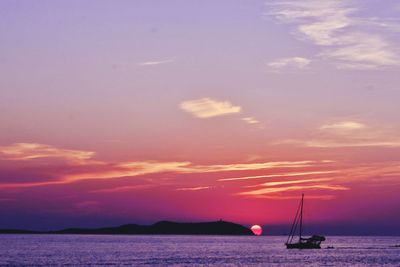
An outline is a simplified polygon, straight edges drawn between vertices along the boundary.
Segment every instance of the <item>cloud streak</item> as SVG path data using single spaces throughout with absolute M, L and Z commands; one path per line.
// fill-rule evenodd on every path
M 32 161 L 42 158 L 47 160 L 45 165 L 38 165 L 35 167 L 36 177 L 44 177 L 37 181 L 21 181 L 17 182 L 1 181 L 0 188 L 44 186 L 66 184 L 87 180 L 112 179 L 142 176 L 153 174 L 170 173 L 180 174 L 197 173 L 214 173 L 244 171 L 253 171 L 280 168 L 299 168 L 311 166 L 320 162 L 311 160 L 301 161 L 286 161 L 245 163 L 202 165 L 194 164 L 188 161 L 135 161 L 109 162 L 92 159 L 95 155 L 94 152 L 64 149 L 42 144 L 28 143 L 18 143 L 12 145 L 0 147 L 1 160 L 20 162 L 19 169 L 25 166 L 32 165 Z
M 314 175 L 329 174 L 337 172 L 338 171 L 311 171 L 309 172 L 294 172 L 288 173 L 272 174 L 268 175 L 250 176 L 238 177 L 232 178 L 228 178 L 220 179 L 217 181 L 232 181 L 245 180 L 260 179 L 269 178 L 286 177 L 305 176 Z
M 151 189 L 164 186 L 170 190 L 192 192 L 217 188 L 216 184 L 211 183 L 206 186 L 197 180 L 191 181 L 191 186 L 182 187 L 182 179 L 191 179 L 192 174 L 199 174 L 203 177 L 209 177 L 215 182 L 243 181 L 246 183 L 231 183 L 224 185 L 226 192 L 242 197 L 280 199 L 292 199 L 292 192 L 305 191 L 312 197 L 328 200 L 334 198 L 334 194 L 327 194 L 323 192 L 345 191 L 350 189 L 354 183 L 368 186 L 387 185 L 398 185 L 398 178 L 400 174 L 400 166 L 398 162 L 358 165 L 344 165 L 338 166 L 336 162 L 328 160 L 279 161 L 248 163 L 216 164 L 195 164 L 189 161 L 136 161 L 108 162 L 93 159 L 94 153 L 81 155 L 80 150 L 72 150 L 45 145 L 23 143 L 24 150 L 17 149 L 18 153 L 10 153 L 6 151 L 15 151 L 14 147 L 20 148 L 20 145 L 2 146 L 1 163 L 3 167 L 11 164 L 18 163 L 15 170 L 23 169 L 27 166 L 34 166 L 37 173 L 30 173 L 35 177 L 42 177 L 36 174 L 44 174 L 44 179 L 15 182 L 6 177 L 13 169 L 0 173 L 0 177 L 7 178 L 0 182 L 0 189 L 4 191 L 45 186 L 59 186 L 81 182 L 84 187 L 88 186 L 88 193 L 99 194 L 117 193 Z M 366 128 L 357 125 L 336 122 L 322 125 L 329 129 L 334 128 L 354 128 L 358 131 Z M 253 172 L 258 173 L 268 170 L 269 174 L 263 175 L 241 176 L 243 172 Z M 248 183 L 261 179 L 269 179 L 260 184 Z M 48 159 L 45 164 L 36 164 L 38 159 Z M 294 171 L 282 172 L 282 169 L 294 168 Z M 57 174 L 57 176 L 46 176 L 47 173 Z M 92 188 L 97 182 L 100 188 Z M 115 181 L 111 184 L 106 180 Z M 29 147 L 37 150 L 25 149 Z M 76 158 L 80 160 L 76 165 Z
M 289 144 L 308 147 L 319 148 L 342 148 L 349 147 L 347 148 L 356 147 L 384 147 L 393 148 L 400 147 L 400 138 L 395 137 L 398 135 L 382 129 L 375 129 L 363 123 L 352 121 L 340 121 L 338 122 L 325 124 L 321 125 L 314 134 L 314 137 L 307 139 L 293 139 L 279 140 L 273 144 Z
M 268 182 L 258 185 L 261 186 L 268 187 L 286 185 L 299 184 L 304 183 L 319 182 L 323 182 L 332 180 L 332 178 L 321 178 L 317 179 L 312 179 L 294 180 L 286 181 Z
M 180 191 L 196 191 L 209 189 L 216 188 L 213 186 L 200 186 L 198 187 L 181 188 L 178 188 L 175 190 Z
M 318 162 L 314 161 L 298 161 L 251 163 L 237 164 L 207 165 L 196 165 L 189 162 L 170 162 L 148 161 L 135 161 L 133 162 L 125 162 L 110 164 L 105 170 L 101 170 L 98 172 L 87 172 L 79 174 L 73 174 L 64 177 L 64 180 L 70 182 L 89 179 L 112 179 L 126 177 L 132 177 L 158 173 L 206 173 L 217 172 L 240 171 L 249 171 L 270 169 L 279 168 L 295 168 L 311 166 Z
M 43 158 L 59 158 L 64 159 L 72 163 L 77 164 L 82 164 L 93 157 L 95 153 L 90 151 L 74 150 L 57 148 L 53 146 L 35 143 L 16 143 L 14 144 L 0 147 L 0 158 L 7 160 L 27 160 Z
M 156 186 L 157 185 L 151 184 L 145 184 L 141 185 L 131 185 L 121 186 L 109 188 L 94 190 L 93 190 L 88 193 L 113 193 L 126 192 L 140 190 L 152 188 Z
M 388 30 L 392 27 L 379 27 L 372 32 L 371 30 L 373 18 L 366 18 L 356 17 L 360 8 L 352 5 L 347 1 L 325 0 L 326 1 L 314 0 L 301 1 L 293 0 L 287 0 L 285 1 L 275 1 L 267 2 L 267 6 L 272 10 L 267 14 L 273 16 L 277 21 L 296 26 L 295 37 L 300 40 L 309 42 L 317 46 L 322 48 L 322 52 L 318 55 L 322 58 L 333 62 L 339 69 L 357 69 L 361 70 L 370 69 L 375 69 L 379 67 L 399 66 L 399 57 L 393 45 L 378 32 L 383 29 Z
M 341 148 L 372 147 L 382 147 L 395 148 L 400 147 L 400 140 L 385 141 L 373 140 L 328 140 L 317 139 L 313 140 L 292 140 L 284 140 L 279 142 L 279 144 L 292 144 L 297 145 L 314 148 Z
M 259 124 L 260 122 L 256 119 L 253 117 L 246 117 L 242 118 L 242 120 L 249 124 Z
M 271 194 L 290 191 L 309 190 L 330 190 L 334 191 L 341 190 L 349 190 L 350 188 L 339 185 L 331 185 L 327 184 L 329 185 L 312 185 L 296 186 L 298 185 L 293 186 L 279 187 L 265 188 L 254 190 L 242 192 L 238 193 L 238 195 L 247 196 L 254 196 L 256 197 Z
M 147 66 L 147 67 L 151 66 L 155 66 L 159 65 L 173 62 L 173 60 L 159 60 L 157 61 L 147 61 L 139 63 L 138 64 L 138 65 L 143 66 Z
M 325 124 L 324 124 L 319 128 L 322 130 L 355 130 L 367 128 L 365 124 L 353 121 L 340 121 L 340 122 Z
M 279 72 L 283 70 L 283 69 L 302 70 L 306 68 L 311 62 L 311 60 L 303 57 L 292 57 L 290 58 L 280 58 L 270 62 L 267 65 L 269 68 L 275 70 L 273 71 Z
M 241 112 L 241 107 L 234 105 L 228 101 L 222 101 L 216 100 L 209 98 L 200 98 L 202 99 L 191 100 L 185 101 L 180 104 L 180 108 L 184 111 L 189 113 L 193 115 L 194 117 L 203 119 L 233 114 Z

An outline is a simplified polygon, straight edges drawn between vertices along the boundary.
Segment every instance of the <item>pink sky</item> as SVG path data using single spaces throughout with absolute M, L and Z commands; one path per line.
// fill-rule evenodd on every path
M 399 64 L 399 4 L 394 1 L 380 2 L 376 0 L 340 2 L 334 1 L 212 1 L 202 3 L 175 1 L 121 1 L 114 4 L 104 1 L 88 2 L 70 1 L 1 1 L 0 31 L 2 35 L 0 50 L 0 212 L 6 216 L 0 227 L 51 228 L 62 226 L 91 226 L 133 222 L 150 223 L 163 219 L 184 221 L 225 219 L 244 224 L 277 225 L 291 223 L 301 192 L 306 194 L 306 220 L 313 224 L 366 224 L 375 229 L 399 224 L 400 183 Z

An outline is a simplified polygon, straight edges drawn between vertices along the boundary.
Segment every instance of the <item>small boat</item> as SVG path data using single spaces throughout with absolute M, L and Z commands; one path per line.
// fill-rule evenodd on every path
M 326 241 L 324 236 L 314 235 L 308 238 L 306 238 L 302 237 L 303 219 L 303 210 L 304 198 L 304 194 L 302 194 L 302 197 L 298 208 L 287 240 L 285 244 L 288 250 L 289 249 L 320 249 L 321 247 L 320 245 L 322 241 Z M 293 241 L 294 237 L 295 237 L 297 228 L 299 228 L 299 238 L 297 242 Z

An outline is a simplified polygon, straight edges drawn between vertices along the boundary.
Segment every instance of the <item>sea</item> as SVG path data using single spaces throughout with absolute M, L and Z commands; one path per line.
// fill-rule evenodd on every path
M 45 235 L 5 234 L 0 236 L 0 266 L 342 266 L 400 266 L 400 237 L 371 237 L 333 236 L 327 237 L 320 250 L 287 250 L 284 245 L 286 237 L 282 236 L 176 236 L 138 235 L 134 236 L 122 235 Z

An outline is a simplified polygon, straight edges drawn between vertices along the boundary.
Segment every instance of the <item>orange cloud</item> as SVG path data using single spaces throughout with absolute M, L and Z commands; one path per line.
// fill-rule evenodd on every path
M 126 177 L 131 177 L 143 175 L 156 173 L 177 172 L 184 172 L 187 168 L 185 167 L 190 165 L 190 162 L 169 162 L 147 161 L 139 161 L 135 162 L 125 162 L 110 164 L 109 163 L 107 168 L 97 171 L 96 170 L 77 174 L 73 174 L 65 176 L 63 180 L 70 182 L 88 179 L 110 179 Z
M 109 179 L 125 177 L 129 177 L 157 173 L 165 173 L 169 172 L 178 173 L 203 173 L 214 172 L 237 171 L 259 170 L 285 167 L 286 168 L 294 168 L 311 166 L 318 161 L 292 161 L 274 162 L 252 163 L 225 164 L 217 165 L 196 165 L 189 162 L 170 162 L 148 161 L 141 161 L 137 162 L 123 162 L 110 165 L 109 170 L 103 170 L 100 172 L 90 172 L 78 174 L 74 174 L 64 177 L 64 179 L 70 182 L 87 179 Z
M 270 187 L 274 186 L 287 185 L 303 183 L 318 182 L 329 181 L 333 179 L 331 178 L 321 178 L 317 179 L 308 179 L 298 180 L 284 181 L 272 182 L 268 182 L 258 185 L 261 186 Z
M 342 121 L 334 123 L 326 124 L 325 124 L 320 127 L 321 130 L 355 130 L 362 129 L 366 128 L 366 125 L 362 123 L 353 121 Z
M 235 195 L 279 199 L 291 199 L 291 196 L 281 194 L 293 191 L 303 191 L 307 190 L 318 191 L 341 191 L 350 190 L 350 186 L 356 183 L 371 186 L 378 185 L 376 186 L 391 185 L 396 186 L 400 184 L 399 180 L 400 174 L 400 166 L 399 162 L 383 162 L 381 163 L 377 163 L 352 167 L 343 167 L 336 170 L 328 171 L 326 172 L 333 174 L 328 178 L 315 178 L 295 180 L 273 181 L 261 184 L 248 186 L 244 186 L 244 188 L 260 187 L 255 190 L 247 190 L 237 193 Z M 331 195 L 322 195 L 322 199 L 328 199 L 332 198 Z M 278 173 L 277 175 L 270 175 L 276 178 L 281 177 Z
M 228 178 L 220 179 L 217 181 L 232 181 L 239 180 L 258 179 L 267 178 L 286 177 L 301 176 L 312 175 L 329 174 L 337 172 L 338 171 L 311 171 L 309 172 L 294 172 L 288 173 L 274 174 L 268 175 L 250 176 L 238 177 L 232 178 Z
M 199 165 L 187 161 L 172 161 L 168 162 L 156 161 L 109 162 L 93 160 L 94 152 L 66 149 L 40 144 L 19 143 L 0 147 L 0 159 L 5 160 L 3 164 L 9 161 L 18 161 L 19 170 L 24 163 L 39 158 L 60 158 L 64 160 L 64 167 L 58 161 L 55 163 L 51 161 L 44 166 L 39 166 L 39 169 L 35 168 L 36 174 L 31 177 L 39 177 L 43 174 L 51 173 L 52 175 L 44 178 L 37 182 L 31 179 L 25 182 L 3 181 L 0 188 L 25 188 L 43 186 L 67 184 L 85 180 L 108 179 L 116 179 L 126 177 L 137 177 L 152 174 L 164 173 L 177 174 L 197 174 L 251 171 L 270 170 L 282 168 L 311 168 L 315 170 L 305 171 L 297 171 L 281 173 L 271 173 L 266 175 L 248 176 L 240 176 L 220 179 L 216 181 L 228 181 L 270 178 L 303 177 L 308 178 L 296 180 L 275 180 L 250 187 L 261 187 L 255 190 L 249 190 L 249 186 L 241 187 L 248 189 L 236 194 L 243 196 L 276 196 L 277 194 L 300 190 L 348 190 L 349 187 L 342 185 L 352 183 L 357 180 L 363 180 L 370 183 L 378 178 L 382 181 L 382 177 L 386 177 L 386 182 L 390 183 L 400 175 L 400 164 L 393 162 L 345 167 L 330 164 L 335 162 L 328 160 L 278 161 L 268 162 L 244 163 Z M 159 186 L 166 183 L 155 183 L 157 184 L 134 185 L 124 185 L 116 187 L 102 189 L 91 191 L 95 193 L 119 192 L 143 189 L 149 187 Z M 196 185 L 188 188 L 177 188 L 178 191 L 192 191 L 209 189 L 213 186 Z M 314 178 L 312 177 L 329 174 L 330 178 Z M 167 184 L 171 185 L 175 182 L 170 180 Z
M 229 171 L 238 171 L 253 170 L 257 170 L 277 168 L 289 168 L 308 167 L 320 162 L 320 161 L 307 160 L 305 161 L 280 161 L 272 162 L 250 163 L 228 164 L 221 165 L 217 165 L 195 166 L 194 165 L 193 170 L 197 170 L 199 172 L 206 172 Z
M 260 196 L 257 196 L 257 198 L 269 199 L 278 200 L 290 200 L 294 199 L 297 200 L 299 199 L 299 195 L 264 195 Z M 308 194 L 307 197 L 308 200 L 314 199 L 319 200 L 331 200 L 335 199 L 335 197 L 334 195 L 324 194 L 312 195 Z
M 208 189 L 215 188 L 214 186 L 200 186 L 198 187 L 182 188 L 178 188 L 175 190 L 180 191 L 196 191 Z
M 203 98 L 201 99 L 185 101 L 180 104 L 180 108 L 185 111 L 190 113 L 194 116 L 198 118 L 209 118 L 219 116 L 227 115 L 236 113 L 240 113 L 241 109 L 241 106 L 236 106 L 232 104 L 228 101 L 222 101 L 214 100 L 210 98 Z
M 92 158 L 95 153 L 94 152 L 77 150 L 62 149 L 58 148 L 48 145 L 33 143 L 17 143 L 7 146 L 0 146 L 0 158 L 7 160 L 28 160 L 42 158 L 61 158 L 66 160 L 70 162 L 70 163 L 81 164 L 87 160 Z
M 85 151 L 64 149 L 42 144 L 30 143 L 19 143 L 7 146 L 0 147 L 1 156 L 0 159 L 22 161 L 28 161 L 39 158 L 60 158 L 65 160 L 65 167 L 56 178 L 52 177 L 35 182 L 20 182 L 3 183 L 0 188 L 19 187 L 27 187 L 53 185 L 71 183 L 83 180 L 96 179 L 113 179 L 125 177 L 132 177 L 158 173 L 202 173 L 236 171 L 248 171 L 279 168 L 298 168 L 312 166 L 320 162 L 311 160 L 301 161 L 285 161 L 269 162 L 247 163 L 224 164 L 212 165 L 197 165 L 187 161 L 179 162 L 141 161 L 123 162 L 111 163 L 92 159 L 96 153 Z M 59 163 L 57 163 L 57 168 L 60 168 Z M 51 168 L 51 164 L 46 167 Z M 44 170 L 45 174 L 48 171 Z
M 113 193 L 122 192 L 139 190 L 151 188 L 157 186 L 153 184 L 142 184 L 140 185 L 133 185 L 121 186 L 110 188 L 101 189 L 95 190 L 90 191 L 90 193 Z
M 295 186 L 279 187 L 265 188 L 249 191 L 237 193 L 238 195 L 251 196 L 257 196 L 271 194 L 282 192 L 290 191 L 309 190 L 335 190 L 333 191 L 340 190 L 349 190 L 350 188 L 339 185 L 331 185 L 327 184 L 327 185 L 322 184 L 320 185 L 315 185 Z
M 245 117 L 241 119 L 249 124 L 259 124 L 260 122 L 256 119 L 253 117 Z
M 340 148 L 363 147 L 391 147 L 393 148 L 400 147 L 400 138 L 397 138 L 398 134 L 394 133 L 389 130 L 380 130 L 374 129 L 362 123 L 353 121 L 341 121 L 336 123 L 324 124 L 318 128 L 318 131 L 314 132 L 313 137 L 308 139 L 287 139 L 276 142 L 273 144 L 289 144 L 314 148 Z
M 276 144 L 291 144 L 314 148 L 344 148 L 349 147 L 347 148 L 356 147 L 400 147 L 400 140 L 358 140 L 351 138 L 353 139 L 343 140 L 316 139 L 312 140 L 283 140 Z

